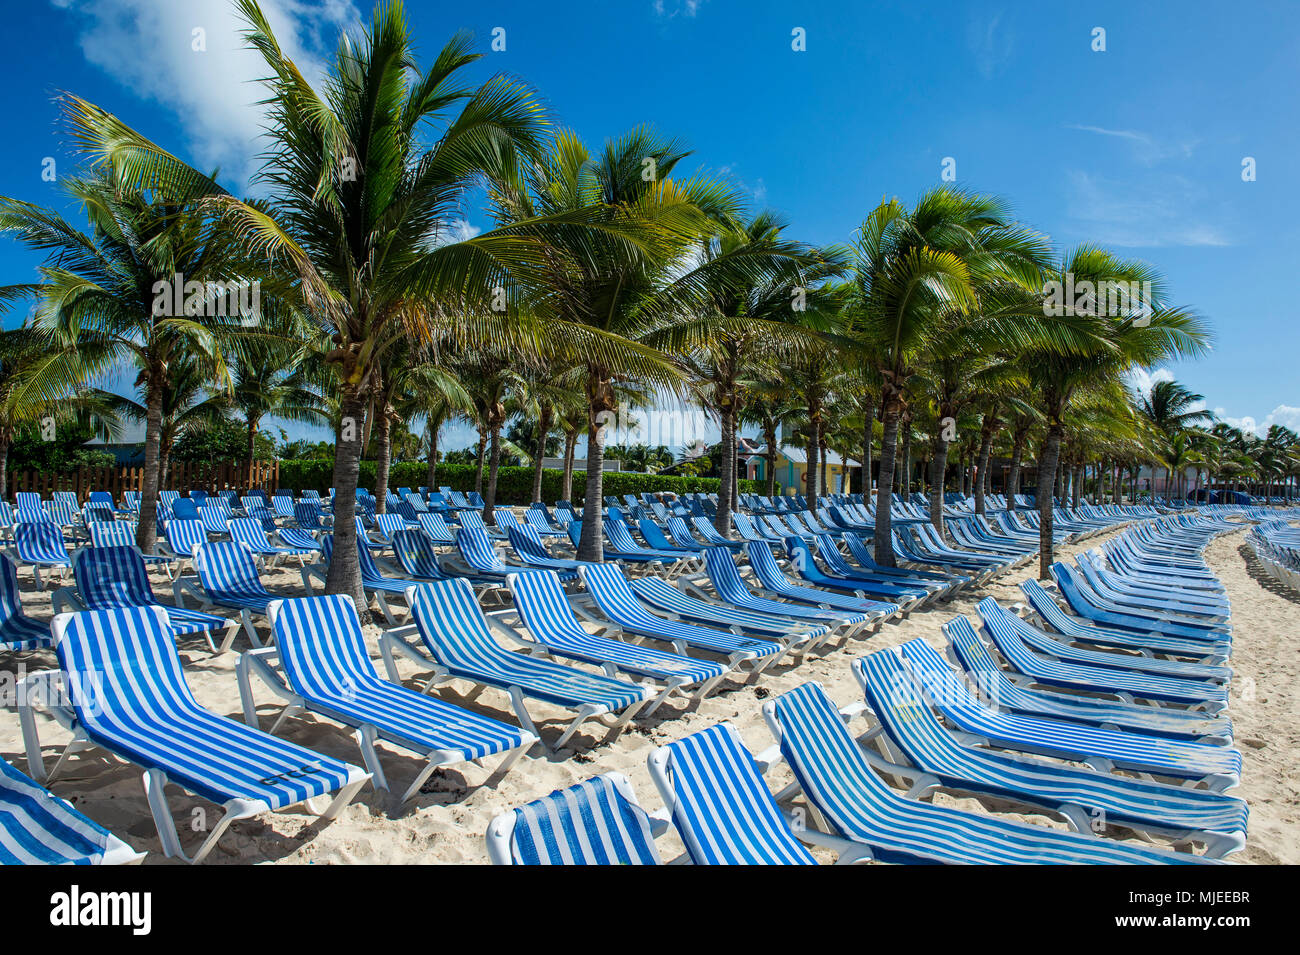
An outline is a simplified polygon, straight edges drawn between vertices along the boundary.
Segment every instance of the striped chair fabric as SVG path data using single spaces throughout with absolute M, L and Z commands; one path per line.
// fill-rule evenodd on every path
M 173 519 L 166 522 L 165 534 L 168 546 L 178 556 L 189 558 L 195 557 L 199 548 L 208 541 L 207 530 L 202 522 L 194 520 Z
M 519 729 L 380 678 L 370 659 L 354 604 L 348 595 L 329 595 L 280 601 L 274 614 L 273 632 L 286 679 L 294 692 L 310 703 L 311 707 L 351 726 L 373 725 L 380 737 L 425 754 L 434 751 L 458 752 L 464 760 L 479 759 L 520 747 L 528 737 Z
M 73 561 L 78 594 L 89 610 L 106 610 L 135 607 L 162 606 L 152 590 L 143 559 L 134 546 L 96 546 L 81 550 Z M 220 630 L 229 624 L 225 618 L 185 608 L 166 606 L 166 611 L 172 630 L 175 635 Z
M 1218 793 L 1163 785 L 1040 761 L 1032 761 L 961 744 L 941 723 L 921 695 L 898 652 L 884 649 L 855 661 L 853 668 L 870 706 L 891 741 L 913 767 L 934 776 L 950 788 L 1024 800 L 1048 808 L 1072 810 L 1075 823 L 1085 828 L 1098 811 L 1110 822 L 1142 828 L 1155 827 L 1167 830 L 1240 835 L 1239 842 L 1244 842 L 1248 810 L 1245 801 Z
M 142 856 L 107 830 L 80 813 L 64 800 L 56 797 L 5 761 L 0 760 L 0 865 L 67 865 L 120 864 L 137 861 Z
M 706 573 L 720 599 L 736 607 L 760 613 L 769 613 L 778 616 L 822 623 L 834 627 L 863 624 L 869 620 L 868 615 L 862 611 L 824 610 L 803 604 L 788 603 L 755 596 L 741 577 L 729 550 L 721 547 L 711 547 L 705 550 Z
M 170 781 L 220 805 L 235 800 L 260 803 L 271 811 L 337 790 L 358 777 L 359 771 L 350 765 L 266 734 L 201 707 L 190 693 L 171 634 L 166 611 L 159 607 L 136 607 L 68 615 L 56 648 L 77 720 L 91 741 L 138 765 L 164 772 Z
M 649 816 L 635 801 L 624 796 L 620 788 L 630 790 L 626 780 L 613 773 L 586 780 L 513 810 L 510 814 L 512 826 L 509 844 L 511 860 L 516 865 L 659 865 L 661 861 L 654 844 Z
M 698 865 L 741 864 L 812 865 L 816 862 L 806 848 L 795 838 L 748 752 L 730 723 L 721 723 L 664 746 L 664 771 L 653 775 L 666 803 L 671 805 L 673 822 L 692 861 Z
M 415 589 L 412 614 L 423 644 L 434 660 L 455 676 L 503 689 L 517 687 L 528 696 L 564 707 L 577 707 L 588 703 L 603 706 L 610 712 L 617 712 L 647 699 L 650 692 L 646 687 L 597 675 L 504 649 L 493 638 L 470 583 L 462 578 L 422 584 Z
M 222 606 L 265 613 L 270 602 L 276 598 L 266 590 L 259 576 L 252 554 L 244 544 L 231 540 L 205 543 L 200 545 L 195 554 L 195 569 L 206 596 L 212 603 Z
M 16 555 L 21 563 L 39 566 L 59 566 L 70 567 L 71 560 L 66 548 L 62 531 L 56 524 L 48 521 L 34 523 L 18 523 L 14 529 L 14 542 Z
M 0 647 L 6 650 L 25 650 L 51 646 L 53 642 L 49 624 L 36 621 L 26 616 L 22 609 L 16 569 L 12 561 L 6 556 L 0 554 L 0 611 Z
M 972 695 L 939 653 L 918 637 L 902 645 L 904 655 L 924 689 L 926 698 L 935 705 L 951 725 L 988 739 L 999 747 L 1068 759 L 1104 758 L 1119 767 L 1185 779 L 1213 777 L 1223 784 L 1236 784 L 1240 779 L 1241 753 L 1229 747 L 1180 741 L 1128 732 L 1100 729 L 1044 718 L 996 712 Z

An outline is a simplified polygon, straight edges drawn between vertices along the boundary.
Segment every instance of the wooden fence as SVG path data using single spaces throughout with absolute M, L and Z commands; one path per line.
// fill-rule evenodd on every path
M 107 491 L 120 501 L 124 491 L 142 491 L 144 469 L 140 467 L 115 466 L 100 468 L 84 468 L 64 473 L 50 473 L 26 471 L 10 472 L 8 482 L 10 495 L 16 492 L 37 492 L 48 498 L 53 491 L 74 491 L 83 504 L 92 491 Z M 246 490 L 259 487 L 273 493 L 279 486 L 279 461 L 255 462 L 251 471 L 246 463 L 197 461 L 193 462 L 173 462 L 162 488 L 186 492 L 194 488 L 214 492 L 227 489 Z

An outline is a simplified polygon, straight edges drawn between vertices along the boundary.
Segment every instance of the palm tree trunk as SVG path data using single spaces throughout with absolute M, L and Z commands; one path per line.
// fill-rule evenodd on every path
M 818 498 L 820 483 L 820 476 L 818 472 L 818 451 L 820 440 L 820 421 L 814 417 L 810 422 L 806 452 L 806 495 L 810 510 L 815 511 L 819 505 Z
M 572 487 L 577 435 L 576 430 L 565 428 L 565 442 L 562 489 L 563 493 L 563 500 L 572 501 Z
M 1040 565 L 1039 578 L 1045 580 L 1050 579 L 1050 568 L 1054 560 L 1054 552 L 1052 494 L 1054 477 L 1057 471 L 1060 454 L 1060 447 L 1064 429 L 1059 421 L 1049 425 L 1042 452 L 1039 457 L 1038 468 L 1039 481 L 1036 499 L 1040 522 Z
M 350 441 L 343 440 L 344 429 L 340 428 L 337 440 L 332 483 L 335 489 L 333 534 L 334 544 L 332 559 L 327 573 L 326 592 L 330 594 L 350 594 L 358 610 L 367 606 L 362 592 L 355 518 L 356 514 L 356 493 L 358 486 L 363 445 L 354 424 L 352 431 L 354 438 Z M 341 421 L 360 421 L 366 410 L 366 400 L 355 385 L 344 385 L 341 407 Z
M 431 493 L 435 491 L 437 487 L 436 482 L 439 434 L 441 425 L 440 421 L 428 420 L 426 426 L 428 435 L 429 451 L 427 466 L 426 484 Z
M 986 511 L 985 497 L 987 492 L 989 483 L 987 477 L 994 433 L 992 415 L 986 414 L 984 418 L 981 437 L 981 443 L 977 457 L 975 483 L 975 512 L 979 515 L 984 515 Z
M 493 420 L 490 431 L 489 475 L 483 515 L 484 521 L 489 525 L 495 525 L 494 509 L 496 502 L 496 496 L 501 454 L 500 437 L 504 420 Z
M 539 434 L 534 457 L 534 466 L 531 498 L 533 503 L 541 502 L 541 496 L 543 472 L 543 465 L 547 439 L 551 426 L 553 414 L 551 404 L 543 403 L 540 409 L 538 425 Z
M 386 402 L 382 402 L 372 410 L 375 417 L 373 429 L 373 436 L 376 458 L 376 475 L 374 493 L 377 513 L 386 513 L 386 502 L 391 464 L 391 420 L 386 411 Z
M 776 427 L 774 419 L 768 419 L 764 421 L 765 459 L 767 483 L 766 494 L 770 499 L 776 492 L 776 462 L 777 458 L 776 437 Z
M 0 442 L 0 499 L 7 497 L 7 469 L 10 446 L 10 441 L 4 440 Z
M 911 422 L 907 421 L 904 425 L 904 432 L 902 452 L 902 462 L 903 466 L 899 478 L 899 491 L 905 498 L 910 495 L 912 483 L 913 431 Z
M 483 491 L 484 465 L 485 457 L 487 449 L 487 440 L 486 429 L 479 425 L 476 430 L 479 436 L 479 440 L 476 452 L 476 467 L 475 490 L 477 494 L 481 495 Z
M 578 560 L 599 562 L 603 560 L 603 466 L 605 430 L 609 414 L 617 408 L 610 375 L 602 366 L 589 366 L 587 387 L 588 411 L 587 474 L 581 534 L 577 556 Z
M 882 421 L 883 427 L 879 477 L 877 487 L 873 548 L 875 561 L 882 566 L 895 567 L 896 563 L 891 535 L 891 511 L 895 461 L 897 450 L 900 411 L 896 402 L 887 395 L 884 400 Z
M 160 443 L 162 426 L 163 402 L 162 371 L 156 369 L 150 373 L 146 387 L 146 426 L 144 464 L 140 507 L 136 538 L 137 545 L 143 553 L 152 554 L 156 545 L 157 529 L 156 524 L 158 496 L 160 488 Z
M 1016 507 L 1015 498 L 1019 491 L 1023 452 L 1027 437 L 1027 431 L 1023 429 L 1018 429 L 1014 432 L 1012 454 L 1007 480 L 1007 485 L 1004 491 L 1007 501 L 1007 512 L 1013 512 Z
M 943 505 L 949 449 L 949 442 L 944 439 L 941 431 L 936 431 L 931 443 L 932 457 L 930 469 L 930 521 L 942 540 L 945 536 Z
M 721 442 L 719 468 L 719 498 L 714 523 L 718 532 L 724 536 L 730 536 L 734 505 L 733 490 L 733 480 L 736 467 L 736 422 L 734 398 L 729 395 L 720 395 L 721 400 L 719 412 L 721 431 Z

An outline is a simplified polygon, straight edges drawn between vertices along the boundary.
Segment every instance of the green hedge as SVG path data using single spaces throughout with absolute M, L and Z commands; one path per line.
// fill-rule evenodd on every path
M 690 492 L 717 492 L 719 479 L 605 471 L 603 485 L 605 495 L 638 494 L 644 492 L 670 491 L 679 494 Z M 280 461 L 279 486 L 300 491 L 312 488 L 325 495 L 332 481 L 334 464 L 328 460 Z M 529 467 L 500 467 L 498 477 L 498 502 L 507 505 L 526 505 L 531 503 L 533 472 Z M 474 489 L 477 469 L 474 465 L 444 464 L 437 467 L 436 483 L 467 492 Z M 390 489 L 405 486 L 415 488 L 425 484 L 428 466 L 423 462 L 400 462 L 392 466 L 389 478 Z M 563 476 L 561 469 L 544 469 L 542 488 L 542 499 L 551 504 L 560 498 Z M 361 461 L 359 486 L 372 491 L 375 485 L 376 462 Z M 585 491 L 586 471 L 574 471 L 573 492 L 580 500 Z M 762 493 L 762 482 L 743 480 L 738 483 L 742 493 Z

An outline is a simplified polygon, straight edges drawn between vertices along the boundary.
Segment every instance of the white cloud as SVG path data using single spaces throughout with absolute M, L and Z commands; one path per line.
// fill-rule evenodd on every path
M 140 97 L 168 108 L 182 123 L 193 163 L 205 168 L 220 167 L 224 174 L 244 184 L 255 170 L 266 109 L 256 104 L 265 97 L 265 88 L 257 81 L 268 73 L 260 56 L 247 48 L 240 33 L 246 28 L 228 0 L 52 0 L 54 5 L 74 9 L 82 25 L 77 39 L 87 60 Z M 360 21 L 352 0 L 262 0 L 261 5 L 285 51 L 313 83 L 319 78 L 341 30 Z M 114 103 L 99 90 L 72 90 L 112 111 Z M 201 30 L 204 51 L 195 51 L 195 30 Z M 146 126 L 140 130 L 146 135 L 158 135 Z
M 1136 367 L 1126 372 L 1124 376 L 1127 384 L 1140 395 L 1149 395 L 1153 386 L 1160 381 L 1175 381 L 1175 375 L 1167 368 L 1159 368 L 1152 370 Z
M 1011 57 L 1015 39 L 1012 32 L 1001 26 L 1002 13 L 998 12 L 987 22 L 972 22 L 968 29 L 968 46 L 974 56 L 979 73 L 986 79 L 991 78 Z
M 1262 420 L 1258 420 L 1252 416 L 1235 417 L 1228 415 L 1224 407 L 1215 407 L 1214 414 L 1217 419 L 1246 432 L 1253 432 L 1261 437 L 1265 436 L 1272 425 L 1278 425 L 1300 433 L 1300 407 L 1279 404 Z
M 664 18 L 674 18 L 678 16 L 683 16 L 694 19 L 705 0 L 674 0 L 670 3 L 663 0 L 653 0 L 652 8 L 656 16 Z
M 1131 144 L 1137 157 L 1143 162 L 1149 165 L 1171 158 L 1190 158 L 1198 142 L 1194 140 L 1181 142 L 1164 141 L 1144 132 L 1121 129 L 1116 129 L 1084 124 L 1067 124 L 1065 128 L 1122 140 Z

